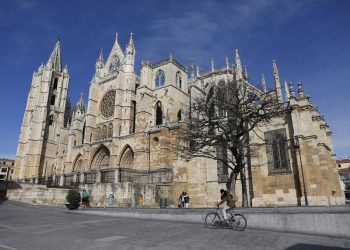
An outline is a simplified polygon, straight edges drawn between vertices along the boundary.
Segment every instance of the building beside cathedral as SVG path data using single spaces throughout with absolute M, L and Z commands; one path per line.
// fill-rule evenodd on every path
M 145 206 L 177 206 L 178 198 L 182 191 L 186 191 L 191 198 L 190 207 L 212 207 L 219 198 L 218 191 L 224 187 L 229 171 L 213 160 L 201 158 L 186 160 L 178 156 L 171 146 L 176 140 L 175 132 L 186 119 L 190 104 L 192 91 L 199 88 L 207 92 L 221 82 L 227 82 L 235 76 L 250 84 L 247 71 L 243 70 L 237 49 L 234 66 L 230 65 L 227 57 L 225 68 L 216 68 L 212 60 L 210 72 L 200 72 L 197 65 L 196 73 L 192 64 L 189 71 L 170 55 L 168 59 L 155 63 L 148 61 L 142 61 L 139 76 L 135 71 L 135 45 L 131 34 L 130 39 L 125 51 L 120 48 L 117 35 L 112 50 L 105 61 L 102 50 L 95 64 L 95 73 L 91 81 L 87 105 L 82 94 L 76 106 L 71 106 L 68 95 L 69 73 L 67 66 L 62 68 L 60 40 L 56 44 L 47 63 L 34 72 L 22 123 L 16 157 L 14 177 L 23 181 L 27 191 L 33 190 L 49 182 L 58 186 L 72 186 L 77 185 L 90 191 L 92 205 L 106 205 L 108 193 L 114 192 L 118 206 L 135 206 L 139 192 L 145 195 Z M 261 148 L 261 154 L 251 160 L 249 182 L 249 198 L 253 206 L 303 205 L 307 199 L 308 205 L 327 205 L 344 204 L 344 199 L 340 187 L 329 126 L 305 93 L 300 82 L 295 92 L 293 83 L 281 85 L 276 62 L 273 61 L 273 71 L 275 83 L 273 90 L 276 96 L 276 102 L 286 102 L 292 107 L 291 112 L 282 117 L 274 118 L 274 122 L 260 131 L 265 146 Z M 19 191 L 12 196 L 19 199 L 38 199 L 39 193 L 33 191 L 30 198 Z M 266 92 L 266 82 L 262 76 L 262 88 L 261 93 Z M 240 183 L 237 182 L 237 193 L 240 199 Z M 51 188 L 50 193 L 54 198 L 56 189 Z

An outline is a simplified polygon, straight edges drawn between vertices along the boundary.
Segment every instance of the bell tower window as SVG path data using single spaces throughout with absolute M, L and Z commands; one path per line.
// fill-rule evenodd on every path
M 176 86 L 180 88 L 181 90 L 182 84 L 182 78 L 181 73 L 179 70 L 176 74 Z
M 55 101 L 56 97 L 57 96 L 53 95 L 51 97 L 50 105 L 54 106 L 55 105 Z
M 162 111 L 162 106 L 160 101 L 158 101 L 156 105 L 156 125 L 161 125 L 162 123 L 163 116 Z
M 54 81 L 53 85 L 53 89 L 54 91 L 57 90 L 58 80 L 58 78 L 55 78 Z
M 49 120 L 49 125 L 52 126 L 54 122 L 54 118 L 53 115 L 50 115 Z
M 165 76 L 164 71 L 160 70 L 159 69 L 156 75 L 155 82 L 155 87 L 158 88 L 164 85 L 165 83 Z

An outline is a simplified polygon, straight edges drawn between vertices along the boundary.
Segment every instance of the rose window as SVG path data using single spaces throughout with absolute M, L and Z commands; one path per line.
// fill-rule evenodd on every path
M 102 99 L 100 108 L 102 116 L 106 118 L 108 118 L 112 117 L 114 113 L 115 99 L 116 91 L 114 90 L 110 90 L 112 91 L 109 91 L 104 95 Z

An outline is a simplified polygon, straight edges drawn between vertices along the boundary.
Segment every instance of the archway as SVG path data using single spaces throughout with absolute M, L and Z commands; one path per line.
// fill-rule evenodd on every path
M 80 153 L 76 156 L 73 166 L 73 172 L 81 172 L 83 171 L 82 166 L 82 155 Z
M 102 145 L 96 150 L 91 162 L 90 168 L 91 170 L 100 169 L 104 169 L 109 167 L 110 153 L 109 149 L 106 146 Z
M 124 149 L 122 154 L 121 154 L 119 166 L 121 167 L 119 168 L 125 168 L 132 169 L 133 165 L 134 157 L 134 153 L 132 149 L 128 144 Z

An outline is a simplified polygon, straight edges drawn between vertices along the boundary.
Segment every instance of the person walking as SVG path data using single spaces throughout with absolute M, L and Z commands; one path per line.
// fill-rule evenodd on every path
M 108 197 L 108 200 L 109 206 L 112 206 L 114 202 L 114 196 L 113 192 L 111 192 Z
M 85 207 L 89 207 L 89 194 L 84 188 L 83 190 L 82 197 L 82 202 L 84 206 L 85 204 Z
M 185 198 L 185 192 L 183 191 L 180 196 L 179 199 L 179 201 L 182 209 L 183 208 L 185 207 L 185 201 L 184 196 Z
M 184 208 L 189 208 L 189 202 L 190 198 L 187 193 L 186 191 L 184 194 Z
M 143 206 L 144 201 L 144 197 L 140 192 L 138 200 L 139 208 L 142 208 Z

